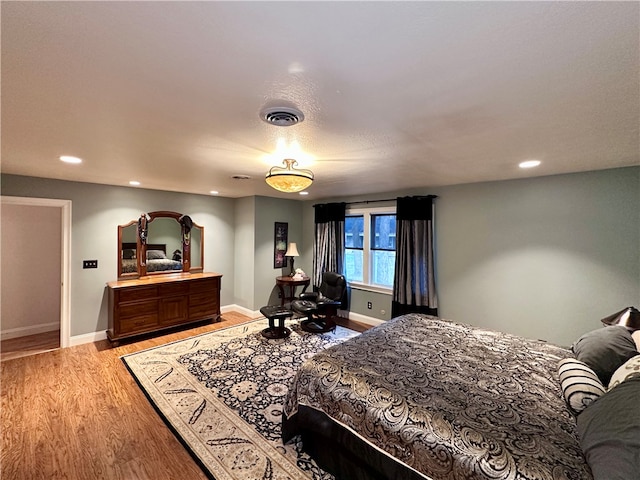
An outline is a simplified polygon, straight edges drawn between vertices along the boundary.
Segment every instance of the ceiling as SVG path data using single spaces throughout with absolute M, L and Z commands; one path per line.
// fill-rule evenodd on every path
M 209 195 L 212 189 L 229 198 L 256 195 L 301 198 L 272 190 L 263 180 L 269 168 L 291 155 L 317 176 L 306 198 L 313 199 L 640 165 L 640 2 L 39 2 L 5 2 L 1 4 L 2 94 L 1 168 L 3 173 L 126 186 L 131 179 L 142 182 L 138 187 Z M 266 106 L 297 106 L 306 118 L 296 126 L 278 127 L 260 120 L 259 111 Z M 543 161 L 537 169 L 520 170 L 517 163 L 531 158 Z M 57 160 L 61 154 L 82 157 L 81 165 L 68 165 Z M 234 180 L 233 175 L 248 175 L 250 179 Z

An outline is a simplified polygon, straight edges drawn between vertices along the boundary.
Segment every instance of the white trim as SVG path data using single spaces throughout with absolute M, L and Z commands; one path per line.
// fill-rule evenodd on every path
M 4 330 L 0 332 L 0 338 L 4 340 L 39 334 L 52 331 L 56 331 L 60 328 L 60 324 L 57 322 L 48 323 L 23 327 L 20 327 Z
M 236 304 L 230 304 L 232 305 L 222 306 L 221 309 L 221 313 L 236 312 L 242 314 L 251 318 L 258 318 L 262 316 L 259 311 L 254 311 Z
M 395 215 L 398 207 L 394 204 L 392 205 L 373 207 L 347 207 L 346 209 L 347 215 L 359 215 L 368 213 L 377 214 L 382 214 L 386 213 Z
M 75 346 L 87 343 L 91 343 L 107 339 L 106 331 L 99 331 L 95 332 L 73 336 L 70 339 L 69 346 Z M 236 312 L 252 318 L 257 318 L 261 317 L 260 311 L 253 311 L 235 304 L 224 306 L 221 307 L 221 313 Z
M 373 274 L 371 263 L 372 252 L 371 245 L 371 228 L 372 216 L 379 215 L 397 215 L 397 209 L 395 204 L 391 205 L 372 207 L 359 207 L 351 208 L 347 207 L 346 212 L 346 216 L 363 216 L 363 248 L 354 250 L 362 250 L 362 265 L 363 281 L 348 281 L 350 287 L 363 290 L 386 294 L 392 294 L 392 287 L 389 287 L 366 282 L 366 280 L 371 283 Z M 345 240 L 345 250 L 347 249 L 346 244 L 346 237 Z
M 61 208 L 61 242 L 62 246 L 61 259 L 61 284 L 60 288 L 61 292 L 60 319 L 60 343 L 61 349 L 70 345 L 70 323 L 71 313 L 70 309 L 71 303 L 71 277 L 70 273 L 71 251 L 71 240 L 72 204 L 71 200 L 41 198 L 2 196 L 0 197 L 2 204 L 33 206 L 56 207 Z
M 86 334 L 77 335 L 70 338 L 68 347 L 71 347 L 89 343 L 92 343 L 107 339 L 106 331 L 99 331 Z
M 353 312 L 339 310 L 338 312 L 339 316 L 355 321 L 372 326 L 376 326 L 382 324 L 387 320 L 383 320 L 367 316 Z
M 371 284 L 366 284 L 358 282 L 353 282 L 348 282 L 349 287 L 353 289 L 372 292 L 381 294 L 392 295 L 393 291 L 391 288 L 373 285 Z
M 99 331 L 71 337 L 69 343 L 70 347 L 88 343 L 96 342 L 107 339 L 106 331 Z M 339 316 L 371 326 L 376 326 L 386 321 L 347 311 L 339 310 L 338 312 Z M 253 311 L 247 308 L 235 304 L 232 304 L 221 307 L 221 313 L 235 312 L 254 318 L 258 318 L 262 316 L 259 311 Z

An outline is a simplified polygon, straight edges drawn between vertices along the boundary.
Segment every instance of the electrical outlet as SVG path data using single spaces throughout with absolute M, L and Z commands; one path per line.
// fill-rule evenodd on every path
M 98 260 L 83 260 L 83 269 L 97 269 L 98 267 Z
M 370 302 L 367 302 L 367 307 L 368 309 L 372 309 L 372 302 L 368 301 Z

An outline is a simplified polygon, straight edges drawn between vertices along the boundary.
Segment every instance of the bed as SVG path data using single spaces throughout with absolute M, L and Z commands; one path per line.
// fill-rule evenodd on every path
M 574 356 L 570 350 L 542 342 L 482 329 L 427 315 L 407 314 L 391 320 L 341 344 L 321 352 L 305 362 L 296 375 L 285 399 L 282 429 L 283 442 L 287 442 L 300 434 L 305 448 L 322 468 L 341 479 L 458 480 L 537 479 L 588 480 L 593 478 L 579 443 L 575 416 L 567 407 L 558 378 L 558 365 L 562 359 Z
M 147 259 L 146 266 L 147 272 L 178 271 L 182 271 L 183 267 L 182 262 L 168 258 L 166 254 L 166 244 L 147 244 Z M 123 242 L 122 247 L 122 273 L 137 273 L 136 244 Z

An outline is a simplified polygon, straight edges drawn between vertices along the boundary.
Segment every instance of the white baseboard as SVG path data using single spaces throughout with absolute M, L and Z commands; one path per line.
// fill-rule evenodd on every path
M 22 337 L 32 335 L 39 334 L 60 329 L 60 322 L 53 322 L 51 323 L 41 324 L 37 325 L 22 327 L 4 330 L 0 332 L 0 339 L 4 340 Z
M 221 313 L 236 312 L 251 318 L 257 318 L 263 315 L 258 311 L 253 311 L 249 309 L 235 304 L 225 306 L 221 307 Z
M 381 324 L 385 322 L 385 320 L 378 319 L 353 312 L 339 310 L 338 313 L 341 316 L 357 322 L 372 326 L 376 326 Z
M 91 343 L 107 339 L 106 331 L 99 331 L 86 334 L 71 336 L 69 346 L 75 346 L 87 343 Z M 252 318 L 257 318 L 261 316 L 259 311 L 256 312 L 238 305 L 233 304 L 221 307 L 221 313 L 233 312 L 237 312 Z M 56 325 L 59 329 L 59 324 L 55 324 Z
M 107 338 L 105 330 L 91 333 L 73 336 L 71 337 L 69 346 L 73 346 L 105 340 Z M 378 325 L 386 321 L 352 312 L 339 310 L 338 315 L 367 325 L 374 326 Z M 236 312 L 247 316 L 251 318 L 257 318 L 261 316 L 260 311 L 254 311 L 244 307 L 234 304 L 221 306 L 221 313 Z M 60 325 L 54 324 L 58 327 Z
M 79 345 L 83 344 L 96 342 L 107 339 L 106 331 L 99 331 L 81 335 L 71 336 L 69 344 L 70 347 Z

